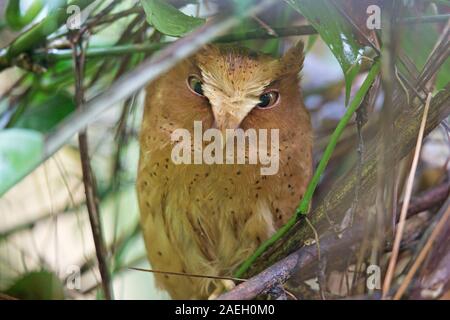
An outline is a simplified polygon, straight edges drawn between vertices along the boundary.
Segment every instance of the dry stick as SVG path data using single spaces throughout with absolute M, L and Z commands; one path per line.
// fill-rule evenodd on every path
M 410 172 L 407 182 L 404 201 L 402 205 L 401 213 L 395 237 L 392 253 L 383 285 L 383 298 L 384 300 L 389 292 L 396 265 L 400 247 L 400 245 L 405 225 L 407 211 L 411 197 L 415 173 L 417 168 L 424 132 L 430 104 L 431 100 L 431 92 L 427 98 L 422 119 L 417 140 L 413 161 Z
M 450 182 L 447 181 L 428 190 L 418 195 L 411 199 L 408 209 L 407 217 L 426 210 L 432 208 L 437 205 L 441 205 L 449 196 L 450 192 Z
M 170 275 L 189 277 L 198 278 L 206 278 L 222 280 L 227 280 L 243 282 L 248 281 L 245 279 L 237 278 L 233 277 L 221 276 L 205 275 L 188 273 L 184 273 L 167 271 L 148 269 L 139 268 L 135 267 L 129 267 L 129 269 L 139 271 L 154 273 Z
M 83 177 L 83 181 L 85 189 L 86 201 L 89 217 L 99 268 L 104 296 L 106 300 L 111 300 L 113 296 L 111 285 L 111 281 L 107 264 L 107 250 L 102 235 L 102 228 L 99 214 L 98 201 L 96 190 L 95 178 L 92 172 L 89 155 L 88 144 L 87 130 L 85 129 L 79 132 L 79 149 L 81 160 Z M 73 43 L 73 56 L 75 67 L 75 94 L 77 107 L 82 108 L 84 101 L 83 82 L 84 58 L 83 50 L 79 53 L 77 49 L 80 42 L 78 40 Z
M 434 242 L 441 232 L 450 216 L 450 206 L 448 206 L 444 214 L 434 229 L 432 233 L 427 241 L 425 245 L 420 252 L 418 256 L 405 278 L 401 285 L 394 296 L 394 300 L 399 300 L 406 290 L 413 277 L 420 266 L 426 257 Z

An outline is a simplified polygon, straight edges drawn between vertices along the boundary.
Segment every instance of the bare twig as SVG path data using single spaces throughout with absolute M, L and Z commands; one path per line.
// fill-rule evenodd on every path
M 206 275 L 198 274 L 186 273 L 174 272 L 157 270 L 138 268 L 134 267 L 130 267 L 129 269 L 146 272 L 154 273 L 171 275 L 188 277 L 199 278 L 206 278 L 222 280 L 228 280 L 242 282 L 248 281 L 245 279 L 237 278 L 233 277 L 221 276 Z
M 106 300 L 111 300 L 113 295 L 110 276 L 107 264 L 107 252 L 102 233 L 102 228 L 99 211 L 95 180 L 90 163 L 88 144 L 88 138 L 86 129 L 79 132 L 79 148 L 81 160 L 84 186 L 85 187 L 86 201 L 91 228 L 95 246 L 99 269 L 102 280 L 102 285 L 104 296 Z M 76 39 L 73 44 L 73 56 L 75 67 L 75 90 L 76 104 L 78 108 L 82 108 L 84 101 L 83 78 L 85 58 L 83 54 L 82 40 Z
M 408 272 L 406 276 L 398 290 L 394 296 L 394 300 L 399 300 L 406 290 L 416 272 L 420 266 L 427 256 L 432 246 L 449 219 L 450 215 L 450 206 L 447 206 L 445 212 L 431 234 L 424 247 L 423 247 L 414 263 Z
M 449 197 L 450 189 L 450 182 L 447 181 L 413 198 L 411 200 L 408 207 L 407 217 L 426 210 L 431 208 L 437 205 L 439 205 Z
M 406 218 L 407 211 L 411 197 L 414 179 L 419 159 L 424 132 L 431 100 L 431 94 L 429 94 L 426 103 L 417 139 L 413 162 L 411 166 L 410 174 L 409 174 L 406 187 L 404 200 L 401 211 L 400 218 L 396 232 L 392 253 L 384 281 L 383 286 L 383 298 L 386 298 L 391 286 L 391 282 L 393 278 L 399 252 L 402 236 L 404 229 Z

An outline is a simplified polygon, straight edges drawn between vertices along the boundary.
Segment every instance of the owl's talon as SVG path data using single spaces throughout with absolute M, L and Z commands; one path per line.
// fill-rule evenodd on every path
M 216 300 L 220 295 L 220 293 L 214 292 L 206 299 L 209 300 Z
M 208 300 L 213 300 L 217 299 L 220 295 L 226 291 L 232 290 L 236 285 L 232 280 L 224 279 L 222 279 L 217 287 L 211 294 L 208 298 Z
M 224 280 L 226 279 L 222 280 L 222 283 L 224 287 L 227 290 L 225 291 L 229 291 L 235 288 L 236 287 L 236 283 L 235 285 L 234 281 L 230 280 Z

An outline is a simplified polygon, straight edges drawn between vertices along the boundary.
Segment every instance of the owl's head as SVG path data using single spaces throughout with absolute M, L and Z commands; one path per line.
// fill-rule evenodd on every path
M 203 121 L 204 127 L 214 127 L 222 130 L 239 128 L 276 128 L 282 125 L 289 125 L 289 121 L 298 121 L 299 108 L 303 107 L 299 90 L 299 75 L 303 62 L 303 43 L 299 42 L 278 59 L 269 55 L 250 51 L 249 49 L 218 45 L 208 45 L 193 56 L 179 64 L 149 87 L 147 105 L 170 123 L 169 129 L 182 128 L 192 128 L 193 121 L 198 120 Z

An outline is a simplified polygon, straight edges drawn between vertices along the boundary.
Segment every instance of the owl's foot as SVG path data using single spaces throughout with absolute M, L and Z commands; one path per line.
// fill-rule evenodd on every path
M 216 288 L 208 298 L 208 300 L 213 300 L 217 299 L 220 295 L 226 291 L 232 290 L 236 285 L 235 284 L 232 280 L 224 279 L 222 279 L 219 284 Z

